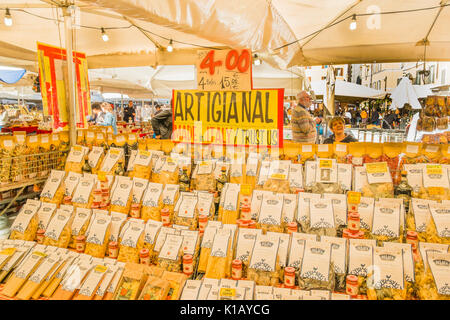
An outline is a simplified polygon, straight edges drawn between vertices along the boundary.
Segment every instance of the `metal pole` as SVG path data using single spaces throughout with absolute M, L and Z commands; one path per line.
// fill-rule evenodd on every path
M 72 145 L 76 144 L 76 82 L 74 66 L 73 57 L 73 43 L 72 20 L 72 16 L 75 6 L 71 6 L 67 7 L 63 7 L 64 19 L 65 43 L 66 46 L 68 75 L 68 82 L 69 102 L 68 106 L 69 122 L 69 134 L 71 146 Z

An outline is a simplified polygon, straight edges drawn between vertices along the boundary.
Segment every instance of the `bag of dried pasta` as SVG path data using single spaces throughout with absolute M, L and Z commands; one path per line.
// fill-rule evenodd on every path
M 407 291 L 405 286 L 403 262 L 403 254 L 401 249 L 396 248 L 374 247 L 374 265 L 377 271 L 370 277 L 368 283 L 367 296 L 369 300 L 405 300 Z
M 42 190 L 40 197 L 41 201 L 46 202 L 58 204 L 62 202 L 64 195 L 65 191 L 63 185 L 63 181 L 65 176 L 65 172 L 57 170 L 52 170 L 49 177 L 46 182 Z
M 249 259 L 249 264 L 247 272 L 247 279 L 255 282 L 256 285 L 269 286 L 276 286 L 279 282 L 279 274 L 281 270 L 278 253 L 280 238 L 272 235 L 258 235 Z
M 113 300 L 136 300 L 140 293 L 146 281 L 146 277 L 144 272 L 145 266 L 137 263 L 126 263 L 124 269 L 122 276 L 119 281 Z
M 449 221 L 450 213 L 450 209 L 447 204 L 439 203 L 431 203 L 429 206 L 432 218 L 429 222 L 426 229 L 426 241 L 428 242 L 435 243 L 450 244 L 450 219 Z
M 89 151 L 87 147 L 83 147 L 77 145 L 72 147 L 70 151 L 66 160 L 65 169 L 66 172 L 71 172 L 82 173 L 82 167 L 84 163 L 84 158 L 88 151 Z
M 298 157 L 298 163 L 305 164 L 306 161 L 311 161 L 315 159 L 316 147 L 316 145 L 315 144 L 305 143 L 301 143 Z
M 166 184 L 178 184 L 179 178 L 179 171 L 178 167 L 177 162 L 172 159 L 171 157 L 167 157 L 165 162 L 161 169 L 160 176 L 161 181 L 165 183 Z
M 401 179 L 400 170 L 400 155 L 402 152 L 402 143 L 383 143 L 383 153 L 382 157 L 383 161 L 387 162 L 388 167 L 389 167 L 392 178 L 394 185 L 400 184 L 400 177 Z
M 53 203 L 42 203 L 38 211 L 37 212 L 38 222 L 38 226 L 37 230 L 41 229 L 45 231 L 50 221 L 57 209 L 57 205 Z
M 13 133 L 14 137 L 13 141 L 15 141 L 15 147 L 13 153 L 14 158 L 12 159 L 11 168 L 11 179 L 13 182 L 20 181 L 27 178 L 26 175 L 26 168 L 29 164 L 27 163 L 27 159 L 26 155 L 29 154 L 30 150 L 26 143 L 26 131 L 15 131 Z M 58 169 L 56 166 L 54 169 Z
M 164 300 L 168 294 L 170 289 L 170 285 L 169 281 L 158 278 L 159 277 L 149 276 L 146 282 L 138 300 Z
M 253 250 L 254 245 L 257 238 L 261 233 L 261 229 L 238 228 L 238 231 L 236 243 L 236 246 L 234 250 L 234 257 L 242 262 L 242 278 L 247 278 L 247 272 L 250 261 L 250 256 Z
M 268 191 L 280 193 L 288 193 L 290 190 L 290 184 L 288 178 L 289 178 L 290 164 L 291 164 L 289 160 L 276 160 L 271 162 L 268 177 L 266 181 L 264 182 L 263 189 Z
M 440 146 L 441 152 L 441 156 L 439 162 L 439 163 L 444 164 L 450 164 L 450 149 L 448 145 L 449 144 L 443 144 Z
M 345 143 L 334 142 L 333 145 L 333 156 L 337 161 L 338 163 L 342 163 L 346 164 L 351 163 L 351 160 L 349 154 L 349 150 L 348 145 L 349 144 Z
M 394 194 L 394 188 L 392 178 L 388 167 L 386 162 L 378 162 L 374 163 L 364 163 L 367 179 L 367 183 L 362 188 L 362 195 L 367 197 L 382 198 L 393 198 Z
M 117 148 L 111 147 L 108 151 L 101 164 L 100 169 L 99 171 L 109 175 L 115 175 L 117 170 L 117 172 L 124 169 L 125 168 L 120 168 L 124 161 L 124 152 L 122 148 Z
M 421 150 L 422 148 L 422 144 L 413 142 L 408 142 L 403 144 L 402 152 L 402 156 L 401 158 L 399 167 L 402 168 L 404 164 L 414 164 L 421 163 L 425 162 L 425 158 L 422 154 Z
M 72 199 L 72 203 L 74 207 L 85 208 L 91 208 L 94 198 L 93 194 L 93 190 L 95 185 L 95 180 L 90 177 L 84 177 L 80 179 L 80 180 L 74 192 Z
M 433 200 L 450 200 L 449 180 L 446 165 L 436 164 L 423 164 L 423 186 L 424 188 L 420 190 L 420 194 L 422 198 Z
M 440 145 L 436 144 L 424 144 L 421 149 L 421 153 L 424 157 L 426 163 L 439 163 L 439 161 L 442 156 L 441 152 L 440 151 Z
M 177 234 L 177 230 L 175 228 L 162 226 L 160 228 L 159 224 L 160 222 L 155 221 L 155 223 L 151 220 L 149 227 L 151 226 L 154 231 L 153 227 L 158 229 L 158 230 L 155 236 L 155 239 L 154 244 L 151 245 L 153 251 L 150 251 L 150 260 L 154 265 L 155 263 L 156 265 L 159 254 L 164 243 L 167 235 L 172 234 Z M 144 245 L 145 247 L 145 243 L 144 241 Z
M 111 217 L 110 236 L 108 240 L 108 244 L 109 246 L 109 242 L 118 242 L 120 232 L 128 216 L 125 214 L 117 212 L 111 211 L 113 212 L 110 212 Z M 107 215 L 108 212 L 105 210 Z M 97 212 L 97 210 L 94 211 Z
M 35 239 L 38 226 L 38 221 L 37 212 L 41 205 L 39 201 L 29 199 L 22 207 L 19 213 L 13 223 L 11 227 L 11 233 L 9 238 L 15 240 L 19 240 L 32 241 Z
M 331 259 L 331 243 L 314 241 L 312 240 L 306 240 L 304 249 L 304 253 L 301 268 L 298 277 L 298 284 L 300 289 L 305 290 L 333 290 L 335 286 L 335 274 L 334 265 Z
M 245 168 L 245 159 L 236 159 L 231 163 L 230 170 L 230 183 L 240 184 L 244 184 L 245 182 L 245 174 L 244 176 Z
M 133 182 L 130 178 L 126 177 L 120 177 L 123 179 L 116 180 L 117 182 L 111 197 L 111 201 L 110 210 L 111 211 L 119 212 L 127 214 L 130 212 L 131 204 L 132 204 L 133 196 L 132 192 Z
M 251 186 L 251 192 L 255 188 L 257 179 L 257 174 L 259 171 L 259 155 L 256 153 L 250 153 L 247 159 L 247 160 L 245 168 L 245 183 Z
M 220 221 L 224 224 L 235 224 L 237 219 L 239 218 L 239 194 L 242 187 L 238 184 L 228 183 L 226 188 L 225 195 L 223 203 L 223 207 Z
M 173 219 L 174 224 L 186 226 L 191 230 L 195 230 L 198 225 L 198 216 L 195 209 L 198 201 L 196 194 L 190 194 L 186 193 L 181 196 L 179 200 L 179 204 L 176 206 Z
M 131 173 L 130 171 L 130 177 L 136 177 L 149 180 L 151 176 L 151 168 L 152 168 L 151 164 L 152 154 L 150 151 L 140 150 L 137 153 L 136 157 L 133 164 L 133 169 Z
M 207 264 L 205 274 L 205 278 L 221 279 L 226 277 L 227 273 L 230 273 L 231 263 L 232 247 L 231 249 L 232 241 L 231 234 L 230 230 L 220 229 L 215 234 Z
M 72 213 L 58 209 L 57 211 L 51 220 L 45 232 L 44 236 L 44 240 L 43 244 L 63 248 L 67 248 L 69 244 L 71 237 L 71 226 L 73 219 Z
M 77 129 L 77 139 L 76 143 L 79 145 L 86 145 L 85 136 L 87 129 Z
M 450 273 L 450 253 L 441 253 L 430 251 L 428 251 L 426 255 L 427 267 L 421 280 L 421 287 L 424 288 L 419 291 L 419 296 L 421 300 L 450 300 L 450 289 L 448 285 L 448 276 Z
M 157 221 L 161 221 L 161 216 L 160 211 L 162 207 L 160 204 L 160 199 L 163 189 L 163 184 L 154 183 L 150 182 L 147 187 L 142 199 L 141 219 L 145 221 L 149 220 L 149 219 Z
M 307 233 L 310 228 L 310 202 L 313 198 L 318 199 L 322 198 L 320 194 L 300 192 L 298 195 L 297 217 L 297 221 L 299 224 L 299 232 Z
M 201 161 L 196 167 L 192 177 L 193 182 L 194 186 L 194 189 L 201 191 L 211 191 L 216 189 L 216 181 L 214 173 L 214 165 L 212 161 Z
M 94 146 L 96 139 L 96 131 L 93 129 L 87 129 L 85 133 L 85 145 L 90 149 Z
M 271 163 L 272 162 L 264 160 L 266 161 L 261 161 L 260 167 L 258 173 L 256 181 L 255 188 L 256 189 L 264 190 L 264 185 L 268 179 L 269 177 L 270 167 Z
M 310 217 L 309 222 L 309 229 L 305 232 L 322 236 L 326 236 L 335 237 L 337 234 L 337 230 L 334 218 L 332 200 L 330 199 L 315 198 L 311 198 L 309 202 L 309 213 Z
M 89 225 L 91 214 L 91 209 L 80 208 L 76 208 L 71 227 L 71 232 L 72 230 L 70 241 L 68 246 L 73 249 L 76 248 L 76 244 L 75 239 L 76 237 L 81 235 L 85 235 Z
M 276 232 L 283 232 L 282 218 L 283 198 L 283 194 L 277 193 L 269 193 L 264 195 L 263 196 L 260 211 L 256 226 L 258 229 L 262 229 L 263 234 L 265 234 L 269 231 Z
M 331 244 L 331 261 L 333 265 L 335 277 L 334 282 L 335 285 L 333 291 L 336 292 L 346 292 L 347 261 L 347 240 L 344 238 L 331 237 L 325 236 L 321 236 L 319 241 Z
M 119 236 L 119 254 L 117 260 L 123 262 L 130 262 L 139 263 L 139 251 L 143 248 L 144 242 L 144 233 L 145 225 L 142 220 L 135 219 L 131 219 L 126 222 Z
M 1 137 L 0 142 L 0 150 L 2 158 L 0 161 L 0 185 L 6 185 L 13 181 L 14 175 L 11 171 L 12 165 L 12 158 L 14 155 L 14 137 Z
M 221 227 L 222 223 L 215 221 L 209 221 L 205 229 L 202 240 L 200 248 L 200 256 L 198 265 L 197 270 L 199 272 L 205 272 L 207 267 L 209 257 L 211 253 L 211 249 L 214 241 L 214 238 L 217 232 Z
M 428 225 L 430 224 L 431 218 L 430 206 L 437 202 L 431 200 L 412 198 L 409 212 L 406 215 L 406 226 L 407 230 L 413 231 L 417 232 L 418 240 L 421 242 L 427 242 L 428 235 L 427 233 Z
M 169 217 L 171 222 L 173 221 L 174 211 L 175 204 L 176 204 L 180 195 L 179 189 L 181 189 L 179 185 L 170 184 L 166 184 L 163 189 L 162 193 L 159 199 L 159 206 L 163 209 L 168 209 L 169 213 Z
M 398 242 L 402 242 L 403 238 L 404 225 L 401 222 L 401 216 L 402 218 L 401 210 L 403 209 L 400 203 L 391 201 L 376 201 L 374 208 L 373 218 L 371 234 L 371 238 L 376 240 L 380 246 L 383 241 Z
M 183 254 L 182 248 L 183 238 L 184 237 L 180 235 L 171 234 L 167 235 L 163 245 L 159 253 L 158 257 L 157 266 L 171 272 L 181 272 L 181 262 Z
M 373 251 L 376 244 L 376 240 L 360 239 L 350 239 L 349 242 L 348 265 L 348 275 L 354 275 L 358 277 L 358 294 L 363 295 L 367 294 L 367 279 L 373 271 Z
M 309 183 L 308 181 L 308 186 L 310 186 L 313 193 L 343 193 L 342 187 L 338 178 L 338 165 L 336 159 L 332 159 L 318 158 L 315 165 L 315 169 L 313 173 L 307 175 L 309 181 L 310 180 L 309 176 L 314 175 L 314 183 Z M 305 165 L 309 172 L 310 170 L 309 162 Z
M 156 264 L 156 259 L 157 255 L 155 254 L 154 253 L 154 249 L 156 242 L 156 240 L 162 227 L 162 222 L 152 220 L 148 220 L 145 225 L 144 234 L 144 248 L 149 249 L 150 261 L 152 264 Z
M 92 151 L 89 152 L 88 157 L 88 162 L 91 168 L 92 168 L 92 172 L 93 174 L 97 174 L 100 168 L 101 163 L 103 162 L 104 156 L 104 151 L 103 147 L 99 146 L 93 146 Z
M 111 228 L 111 223 L 112 217 L 106 214 L 96 213 L 92 218 L 88 228 L 86 232 L 86 242 L 85 253 L 98 258 L 103 258 L 105 255 L 108 243 L 110 238 Z
M 166 161 L 167 157 L 160 151 L 159 153 L 153 152 L 152 153 L 152 157 L 151 161 L 152 165 L 151 178 L 150 182 L 160 183 L 164 183 L 164 182 L 161 177 L 161 171 Z

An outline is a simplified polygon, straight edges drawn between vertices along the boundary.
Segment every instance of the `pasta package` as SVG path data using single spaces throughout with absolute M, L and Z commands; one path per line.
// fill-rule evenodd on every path
M 261 161 L 261 162 L 256 181 L 255 189 L 264 189 L 264 185 L 268 179 L 269 177 L 270 168 L 271 162 L 266 160 L 265 161 Z
M 337 235 L 336 228 L 333 211 L 332 200 L 330 199 L 326 199 L 312 198 L 309 203 L 310 207 L 310 214 L 309 229 L 307 233 L 311 233 L 322 236 L 330 236 L 334 237 Z
M 437 203 L 431 203 L 429 206 L 432 218 L 428 223 L 426 231 L 427 235 L 427 242 L 437 243 L 450 244 L 450 209 L 447 204 Z
M 38 222 L 38 230 L 40 229 L 44 230 L 48 227 L 47 226 L 57 209 L 57 205 L 54 203 L 45 203 L 43 202 L 37 212 Z
M 230 183 L 240 184 L 244 184 L 245 182 L 245 174 L 244 176 L 245 168 L 245 159 L 241 158 L 242 159 L 237 159 L 232 161 L 230 168 Z
M 348 274 L 354 275 L 358 277 L 359 294 L 363 294 L 363 295 L 367 293 L 367 279 L 369 275 L 373 273 L 373 266 L 371 270 L 371 266 L 373 265 L 373 251 L 376 245 L 376 240 L 358 239 L 350 239 L 349 243 L 348 266 Z
M 251 191 L 255 188 L 257 180 L 257 174 L 259 171 L 259 167 L 260 163 L 259 156 L 257 153 L 250 153 L 247 159 L 246 165 L 245 168 L 245 184 L 247 184 L 251 186 Z
M 82 171 L 83 161 L 86 155 L 89 151 L 87 147 L 75 145 L 71 149 L 67 157 L 65 167 L 65 171 L 68 172 L 70 171 L 78 173 L 82 173 Z
M 425 157 L 425 162 L 432 163 L 439 163 L 439 161 L 441 157 L 440 146 L 437 144 L 424 144 L 421 150 L 422 155 Z
M 298 208 L 297 215 L 297 220 L 299 224 L 299 230 L 302 232 L 307 233 L 310 227 L 310 202 L 312 198 L 318 199 L 322 198 L 320 194 L 312 193 L 308 193 L 302 192 L 298 194 L 298 203 L 297 210 Z
M 376 247 L 374 250 L 374 265 L 377 269 L 377 272 L 374 272 L 373 276 L 369 278 L 367 294 L 369 300 L 405 300 L 406 296 L 405 277 L 403 263 L 403 253 L 401 249 L 397 248 Z
M 161 153 L 163 152 L 159 153 L 153 152 L 152 160 L 152 163 L 151 182 L 159 183 L 163 183 L 163 181 L 161 177 L 161 171 L 166 161 L 167 157 Z
M 182 251 L 183 255 L 187 254 L 192 255 L 194 260 L 193 265 L 195 270 L 195 268 L 197 259 L 199 255 L 200 242 L 200 238 L 199 231 L 195 230 L 181 230 L 179 235 L 183 236 Z
M 90 149 L 92 148 L 96 140 L 96 131 L 91 129 L 87 129 L 85 133 L 85 140 L 86 146 Z
M 235 224 L 237 219 L 239 218 L 239 194 L 242 187 L 238 184 L 228 183 L 226 188 L 221 219 L 220 219 L 223 224 Z
M 213 244 L 215 235 L 218 229 L 220 229 L 222 224 L 221 223 L 215 224 L 215 221 L 208 221 L 205 231 L 202 238 L 200 256 L 197 271 L 200 272 L 205 272 L 207 267 L 209 257 L 211 253 L 211 249 Z
M 267 179 L 264 183 L 263 189 L 269 191 L 280 193 L 288 193 L 290 190 L 289 174 L 290 170 L 290 166 L 291 162 L 288 160 L 276 160 L 271 162 Z
M 450 254 L 448 253 L 428 252 L 426 259 L 429 267 L 426 271 L 422 284 L 428 290 L 421 290 L 419 295 L 420 299 L 425 300 L 450 300 L 450 290 L 448 285 L 449 281 L 450 269 Z
M 258 220 L 261 208 L 262 202 L 264 195 L 268 195 L 272 193 L 269 191 L 259 190 L 255 189 L 257 190 L 253 190 L 250 207 L 251 217 L 251 219 L 256 221 Z
M 62 183 L 65 176 L 65 172 L 57 170 L 52 170 L 49 177 L 46 182 L 42 190 L 40 197 L 41 201 L 46 202 L 58 204 L 62 202 L 64 195 L 64 188 L 62 187 Z
M 198 216 L 203 215 L 207 215 L 209 220 L 215 219 L 214 218 L 215 209 L 214 202 L 214 196 L 212 193 L 206 192 L 198 192 L 197 194 L 198 202 L 197 200 L 196 211 L 196 215 Z
M 101 265 L 100 264 L 92 267 L 90 271 L 81 285 L 78 291 L 73 298 L 73 300 L 93 300 L 96 293 L 107 272 L 108 268 L 107 266 Z
M 216 181 L 214 173 L 214 165 L 212 161 L 202 161 L 197 165 L 196 169 L 193 174 L 193 179 L 194 185 L 196 190 L 203 191 L 211 191 L 216 189 Z
M 73 249 L 76 247 L 75 244 L 75 239 L 76 237 L 81 235 L 85 235 L 86 231 L 88 227 L 91 215 L 91 209 L 81 208 L 76 208 L 76 212 L 75 212 L 71 227 L 71 232 L 72 232 L 69 244 L 68 246 Z
M 319 158 L 316 162 L 315 168 L 314 173 L 310 173 L 314 178 L 314 182 L 311 186 L 310 178 L 308 183 L 313 193 L 343 193 L 338 177 L 339 173 L 338 166 L 336 159 L 329 159 Z
M 136 220 L 138 219 L 131 220 L 126 222 L 120 235 L 119 236 L 119 254 L 117 260 L 123 262 L 128 262 L 139 263 L 139 251 L 143 248 L 144 242 L 144 233 L 145 225 L 142 220 Z
M 446 200 L 450 199 L 448 167 L 440 164 L 424 164 L 423 171 L 423 185 L 425 189 L 421 196 L 426 199 L 435 200 Z
M 71 236 L 71 226 L 73 219 L 72 214 L 59 208 L 51 220 L 45 232 L 44 236 L 44 240 L 43 244 L 63 248 L 67 248 L 70 242 Z
M 391 175 L 388 167 L 386 162 L 376 162 L 372 163 L 366 163 L 364 164 L 366 171 L 368 184 L 364 185 L 362 189 L 363 196 L 373 197 L 380 198 L 393 198 L 394 192 L 393 183 Z
M 144 179 L 149 180 L 151 177 L 151 163 L 152 155 L 151 151 L 139 150 L 138 151 L 136 157 L 133 164 L 133 170 L 130 174 L 130 177 L 135 177 Z
M 249 260 L 250 255 L 253 250 L 254 245 L 257 238 L 257 236 L 261 234 L 261 229 L 257 229 L 239 228 L 238 231 L 235 251 L 233 256 L 238 260 L 242 261 L 242 276 L 244 279 L 247 275 L 248 266 L 250 261 Z
M 156 254 L 154 254 L 154 249 L 158 235 L 162 227 L 162 222 L 152 220 L 148 220 L 145 225 L 144 234 L 144 248 L 148 249 L 149 251 L 150 259 L 151 263 L 156 263 Z
M 272 235 L 259 235 L 257 238 L 250 257 L 250 261 L 247 273 L 248 280 L 254 281 L 256 285 L 275 286 L 279 283 L 279 275 L 280 269 L 278 253 L 280 238 Z
M 105 151 L 103 147 L 99 146 L 94 146 L 88 155 L 88 162 L 91 168 L 92 168 L 92 172 L 93 174 L 97 174 L 100 168 L 100 166 L 103 161 L 104 157 L 104 153 Z
M 169 184 L 178 184 L 179 178 L 179 170 L 178 165 L 176 161 L 170 157 L 167 157 L 165 162 L 161 169 L 160 176 L 161 182 L 163 181 L 164 183 Z
M 282 220 L 283 198 L 283 194 L 277 193 L 272 193 L 264 195 L 262 201 L 261 208 L 258 219 L 257 227 L 262 229 L 263 234 L 267 234 L 267 231 L 278 232 L 283 232 Z
M 232 262 L 229 255 L 230 247 L 232 244 L 231 234 L 230 230 L 221 229 L 216 232 L 211 248 L 211 253 L 208 260 L 205 273 L 205 277 L 209 278 L 218 279 L 225 278 L 227 273 L 230 273 L 230 270 L 226 270 L 231 268 L 231 264 L 228 264 L 228 261 Z
M 118 242 L 119 238 L 119 233 L 127 218 L 127 214 L 112 211 L 110 214 L 112 214 L 111 215 L 110 237 L 108 243 L 112 241 L 117 242 Z
M 428 237 L 427 230 L 431 220 L 431 215 L 430 206 L 437 202 L 431 200 L 412 198 L 411 201 L 410 211 L 406 217 L 406 226 L 408 230 L 416 231 L 420 242 L 427 242 Z
M 29 278 L 32 273 L 37 269 L 42 262 L 46 256 L 46 253 L 35 251 L 27 256 L 21 264 L 19 265 L 5 284 L 2 291 L 2 294 L 11 298 L 15 296 L 16 294 Z
M 300 151 L 298 157 L 298 162 L 302 164 L 305 164 L 306 161 L 314 160 L 315 158 L 316 149 L 316 145 L 308 143 L 302 143 L 300 146 Z
M 350 160 L 348 154 L 349 150 L 348 145 L 349 144 L 345 143 L 334 142 L 333 145 L 333 154 L 336 159 L 338 163 L 349 164 L 350 162 Z
M 119 168 L 119 163 L 123 160 L 124 156 L 124 152 L 122 148 L 119 148 L 111 147 L 108 151 L 102 162 L 100 166 L 100 170 L 98 171 L 105 173 L 105 174 L 114 175 Z
M 303 168 L 302 164 L 292 163 L 291 162 L 289 169 L 289 179 L 290 193 L 296 193 L 297 189 L 299 191 L 303 190 L 304 186 L 303 185 Z
M 164 272 L 161 277 L 162 280 L 164 280 L 168 281 L 170 285 L 169 292 L 167 295 L 166 300 L 178 300 L 180 296 L 185 283 L 188 277 L 184 274 L 173 272 L 168 271 L 164 271 Z
M 77 139 L 76 143 L 80 145 L 82 145 L 86 143 L 85 138 L 85 134 L 87 130 L 88 129 L 77 129 Z
M 148 185 L 148 180 L 143 179 L 139 178 L 133 178 L 132 195 L 132 203 L 135 204 L 141 204 L 143 195 Z
M 102 258 L 104 257 L 111 234 L 111 223 L 112 217 L 106 214 L 102 214 L 97 212 L 92 218 L 91 222 L 86 232 L 86 240 L 85 253 L 98 258 Z
M 167 235 L 172 234 L 177 234 L 177 230 L 174 228 L 161 226 L 158 222 L 149 220 L 150 222 L 146 222 L 149 223 L 146 227 L 147 231 L 156 231 L 155 240 L 153 246 L 152 244 L 153 251 L 148 250 L 152 253 L 150 258 L 152 262 L 152 263 L 156 264 L 157 263 L 157 259 L 164 243 Z M 151 228 L 150 230 L 148 229 Z M 145 241 L 144 244 L 145 246 Z
M 283 198 L 282 217 L 282 223 L 281 223 L 284 231 L 287 232 L 288 223 L 297 221 L 296 220 L 297 204 L 297 195 L 295 194 L 282 194 Z
M 122 276 L 119 281 L 116 291 L 114 295 L 114 300 L 136 300 L 140 293 L 146 281 L 146 277 L 144 272 L 145 266 L 140 264 L 127 262 L 125 265 L 124 270 Z
M 145 221 L 149 220 L 149 219 L 157 221 L 161 221 L 161 216 L 160 212 L 162 208 L 162 204 L 160 200 L 163 189 L 163 184 L 149 182 L 143 196 L 142 201 L 141 218 Z
M 403 236 L 403 228 L 401 222 L 401 205 L 398 203 L 390 202 L 386 203 L 386 202 L 377 201 L 375 203 L 372 226 L 372 235 L 374 239 L 376 239 L 379 244 L 383 241 L 402 242 Z
M 364 157 L 366 154 L 366 148 L 367 144 L 362 142 L 350 142 L 348 145 L 348 151 L 350 163 L 354 166 L 362 166 L 364 162 Z
M 299 274 L 298 279 L 299 288 L 303 290 L 333 290 L 335 277 L 334 265 L 331 260 L 331 244 L 326 242 L 321 242 L 310 240 L 306 240 L 303 254 L 302 263 Z
M 80 180 L 73 194 L 72 203 L 74 207 L 85 208 L 91 208 L 93 201 L 93 192 L 92 194 L 96 181 L 90 177 L 84 177 L 80 179 Z
M 78 184 L 82 177 L 83 176 L 79 173 L 72 172 L 68 172 L 63 184 L 64 192 L 64 196 L 69 196 L 71 200 L 73 195 L 73 194 Z
M 173 211 L 175 211 L 174 216 L 173 222 L 178 225 L 187 226 L 191 230 L 195 230 L 198 225 L 198 215 L 195 209 L 197 205 L 198 199 L 196 195 L 192 193 L 184 193 L 179 199 L 177 204 Z
M 38 218 L 37 213 L 40 207 L 40 202 L 33 200 L 28 200 L 23 206 L 20 211 L 13 223 L 11 229 L 10 239 L 15 240 L 19 240 L 32 241 L 35 239 L 38 226 Z
M 174 234 L 168 234 L 161 249 L 159 253 L 158 258 L 157 266 L 171 272 L 181 272 L 181 260 L 183 253 L 182 248 L 183 240 L 183 236 Z
M 139 300 L 165 300 L 168 294 L 170 289 L 170 285 L 169 281 L 158 278 L 159 277 L 149 276 L 140 295 Z
M 332 207 L 334 218 L 336 229 L 336 235 L 341 238 L 343 230 L 347 225 L 347 196 L 343 194 L 336 194 L 324 193 L 324 199 L 331 199 Z
M 133 198 L 132 190 L 133 186 L 133 181 L 127 177 L 123 177 L 116 185 L 112 195 L 111 200 L 110 211 L 120 212 L 128 214 L 130 210 Z
M 338 292 L 345 292 L 346 290 L 347 261 L 347 240 L 344 238 L 331 237 L 325 236 L 321 236 L 320 241 L 331 244 L 331 261 L 333 265 L 335 277 L 334 282 L 335 285 L 333 291 Z

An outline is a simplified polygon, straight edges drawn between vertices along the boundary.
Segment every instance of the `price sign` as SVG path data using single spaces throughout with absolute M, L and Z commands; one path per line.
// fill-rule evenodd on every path
M 197 62 L 197 89 L 204 91 L 248 91 L 252 89 L 252 84 L 251 80 L 252 72 L 252 59 L 250 50 L 246 49 L 232 49 L 230 50 L 199 50 Z
M 349 191 L 347 194 L 348 203 L 351 204 L 359 204 L 361 199 L 361 193 L 359 192 Z

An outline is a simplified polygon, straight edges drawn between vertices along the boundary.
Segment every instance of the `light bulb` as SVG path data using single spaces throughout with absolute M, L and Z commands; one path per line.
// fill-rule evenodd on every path
M 168 52 L 172 52 L 173 50 L 172 43 L 173 43 L 172 39 L 171 39 L 167 48 L 167 49 Z
M 352 30 L 355 30 L 357 28 L 356 15 L 353 15 L 352 20 L 349 27 L 351 31 Z
M 4 19 L 4 22 L 6 26 L 12 26 L 13 22 L 9 9 L 8 7 L 6 10 L 6 11 Z
M 105 28 L 101 28 L 102 34 L 102 38 L 104 42 L 107 42 L 109 39 L 109 37 L 106 33 L 104 29 Z

